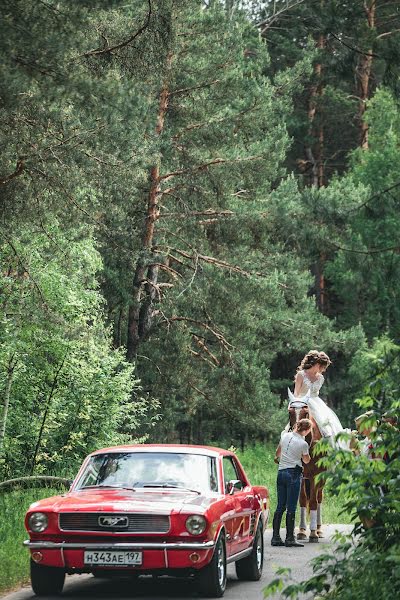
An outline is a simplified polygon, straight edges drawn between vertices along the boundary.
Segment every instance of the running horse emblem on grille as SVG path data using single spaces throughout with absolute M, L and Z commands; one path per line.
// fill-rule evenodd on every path
M 124 528 L 128 527 L 129 522 L 127 516 L 113 516 L 99 516 L 98 521 L 99 526 L 107 528 L 116 527 L 120 528 Z

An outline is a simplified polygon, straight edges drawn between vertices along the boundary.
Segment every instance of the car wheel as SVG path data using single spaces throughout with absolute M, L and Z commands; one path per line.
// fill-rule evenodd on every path
M 225 535 L 221 534 L 218 539 L 211 562 L 199 572 L 198 577 L 200 588 L 204 596 L 207 597 L 219 598 L 223 596 L 226 586 L 227 573 L 226 556 Z
M 253 545 L 251 554 L 245 558 L 240 560 L 235 563 L 236 573 L 239 580 L 257 581 L 261 578 L 263 566 L 264 552 L 264 545 L 262 524 L 259 523 Z
M 57 595 L 61 593 L 64 585 L 65 577 L 65 571 L 61 568 L 45 566 L 35 563 L 31 558 L 30 567 L 31 583 L 34 593 L 39 596 Z

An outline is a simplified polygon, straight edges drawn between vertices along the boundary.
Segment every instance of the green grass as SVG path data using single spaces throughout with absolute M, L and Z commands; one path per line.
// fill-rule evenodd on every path
M 41 489 L 21 490 L 0 494 L 0 593 L 10 589 L 27 580 L 29 576 L 29 551 L 22 546 L 22 542 L 29 537 L 24 527 L 24 516 L 30 504 L 40 499 L 59 493 L 56 490 L 45 488 Z
M 277 504 L 276 487 L 277 465 L 274 463 L 275 445 L 266 445 L 258 444 L 241 451 L 237 450 L 236 453 L 246 472 L 250 480 L 253 485 L 263 485 L 267 487 L 270 493 L 271 502 L 270 505 L 272 514 Z M 323 524 L 336 524 L 340 523 L 345 524 L 351 523 L 350 515 L 345 513 L 341 514 L 343 504 L 343 500 L 339 497 L 330 495 L 329 492 L 324 491 L 324 498 L 322 510 Z M 272 526 L 270 521 L 269 526 Z

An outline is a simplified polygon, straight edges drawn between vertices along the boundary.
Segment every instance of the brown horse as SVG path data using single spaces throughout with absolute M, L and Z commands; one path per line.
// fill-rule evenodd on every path
M 303 418 L 309 418 L 313 424 L 311 433 L 306 436 L 306 440 L 310 447 L 310 453 L 311 459 L 309 463 L 304 465 L 304 469 L 299 501 L 300 505 L 300 525 L 297 539 L 302 540 L 306 539 L 306 513 L 308 508 L 310 512 L 310 529 L 309 542 L 319 542 L 319 537 L 323 537 L 322 530 L 322 515 L 321 506 L 323 498 L 323 489 L 324 483 L 315 481 L 316 475 L 326 470 L 320 467 L 316 464 L 320 456 L 316 456 L 314 451 L 316 442 L 322 438 L 318 425 L 310 415 L 308 405 L 299 408 L 289 408 L 289 416 L 290 428 L 292 429 L 297 421 Z

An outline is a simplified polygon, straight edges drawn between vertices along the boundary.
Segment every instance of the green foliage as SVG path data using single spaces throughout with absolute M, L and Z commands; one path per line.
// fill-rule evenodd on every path
M 142 400 L 138 397 L 136 406 L 132 404 L 131 397 L 133 386 L 138 389 L 131 365 L 126 363 L 120 350 L 110 350 L 110 338 L 103 321 L 103 300 L 99 294 L 96 274 L 101 265 L 100 257 L 90 239 L 61 233 L 51 221 L 46 229 L 52 231 L 51 238 L 40 232 L 33 235 L 30 226 L 1 247 L 1 263 L 7 266 L 0 282 L 3 291 L 0 366 L 2 373 L 2 392 L 5 393 L 9 363 L 14 363 L 14 375 L 11 385 L 11 405 L 6 417 L 4 443 L 1 449 L 1 471 L 3 479 L 28 472 L 40 473 L 51 467 L 79 464 L 83 456 L 100 444 L 109 444 L 118 440 L 118 432 L 124 428 L 130 438 L 135 428 L 135 421 L 139 416 Z
M 333 295 L 337 302 L 335 311 L 340 326 L 345 327 L 354 322 L 361 322 L 369 340 L 385 332 L 394 339 L 398 339 L 400 328 L 400 314 L 397 300 L 399 292 L 400 261 L 398 251 L 398 232 L 399 224 L 398 207 L 400 188 L 398 177 L 400 122 L 398 103 L 389 91 L 382 88 L 378 90 L 370 104 L 367 112 L 370 146 L 368 152 L 358 150 L 353 153 L 351 171 L 340 181 L 344 189 L 349 188 L 347 207 L 343 206 L 342 213 L 347 222 L 341 238 L 337 243 L 338 250 L 328 263 L 326 269 Z
M 4 593 L 8 590 L 28 580 L 29 576 L 29 569 L 28 550 L 22 547 L 22 543 L 27 538 L 27 534 L 24 524 L 24 518 L 27 510 L 30 504 L 38 500 L 54 495 L 59 492 L 53 489 L 47 488 L 40 490 L 21 490 L 0 494 L 0 512 L 1 516 L 0 525 L 0 538 L 2 542 L 0 546 L 0 559 L 2 566 L 0 577 L 0 593 Z

